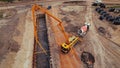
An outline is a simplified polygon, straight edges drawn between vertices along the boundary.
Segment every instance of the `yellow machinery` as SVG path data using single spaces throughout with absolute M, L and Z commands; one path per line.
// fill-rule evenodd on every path
M 61 46 L 61 51 L 64 53 L 68 53 L 71 49 L 73 46 L 74 45 L 78 42 L 79 38 L 74 36 L 73 36 L 69 38 L 69 43 L 67 44 L 68 43 L 63 43 Z
M 36 19 L 35 12 L 38 11 L 44 12 L 46 14 L 59 22 L 58 26 L 62 33 L 64 34 L 66 41 L 65 43 L 61 44 L 61 51 L 64 53 L 68 53 L 72 47 L 76 44 L 79 39 L 78 37 L 73 36 L 69 38 L 68 39 L 68 35 L 66 33 L 64 28 L 62 24 L 62 21 L 58 18 L 52 15 L 47 9 L 43 8 L 40 6 L 35 4 L 35 5 L 32 6 L 32 14 L 34 25 L 34 30 L 35 28 L 34 32 L 35 30 L 34 34 L 37 40 L 37 36 L 36 31 L 37 33 L 36 26 Z

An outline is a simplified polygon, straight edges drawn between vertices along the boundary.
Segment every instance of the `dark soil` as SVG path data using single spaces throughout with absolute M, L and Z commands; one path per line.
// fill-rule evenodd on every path
M 71 33 L 69 32 L 77 33 L 78 27 L 79 26 L 74 26 L 74 25 L 69 23 L 65 28 L 66 30 L 66 32 Z
M 38 24 L 37 22 L 38 27 L 37 25 L 38 29 L 37 27 L 39 40 L 42 45 L 42 46 L 47 52 L 47 56 L 43 51 L 37 44 L 36 49 L 37 52 L 42 52 L 37 54 L 36 55 L 36 66 L 34 67 L 39 68 L 49 68 L 50 67 L 49 63 L 50 65 L 49 61 L 50 57 L 49 59 L 49 48 L 48 39 L 47 30 L 46 26 L 45 15 L 39 15 L 37 19 Z

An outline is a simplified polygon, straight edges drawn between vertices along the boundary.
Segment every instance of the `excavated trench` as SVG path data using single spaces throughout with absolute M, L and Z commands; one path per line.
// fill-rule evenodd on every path
M 44 14 L 41 14 L 37 15 L 37 29 L 38 33 L 37 31 L 38 35 L 38 38 L 43 48 L 46 50 L 47 54 L 47 55 L 43 52 L 42 48 L 39 47 L 41 46 L 37 45 L 39 44 L 35 45 L 34 51 L 35 49 L 34 53 L 34 57 L 33 62 L 34 62 L 33 66 L 35 66 L 32 68 L 50 68 L 50 64 L 49 66 L 50 62 L 49 64 L 50 57 L 49 59 L 50 55 L 49 50 L 49 45 L 47 31 L 46 23 L 45 19 L 45 15 Z

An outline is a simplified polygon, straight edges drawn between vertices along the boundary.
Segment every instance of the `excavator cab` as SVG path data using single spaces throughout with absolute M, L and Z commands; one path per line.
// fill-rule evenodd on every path
M 67 44 L 68 43 L 63 43 L 61 46 L 61 51 L 66 54 L 70 51 L 73 46 L 74 45 L 78 42 L 79 38 L 74 36 L 73 36 L 69 38 L 69 43 Z
M 61 51 L 66 54 L 70 51 L 70 48 L 68 44 L 64 43 L 61 45 Z

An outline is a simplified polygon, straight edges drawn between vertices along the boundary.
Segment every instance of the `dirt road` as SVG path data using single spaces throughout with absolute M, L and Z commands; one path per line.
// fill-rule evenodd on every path
M 89 42 L 90 46 L 91 47 L 84 48 L 87 50 L 91 48 L 92 48 L 93 51 L 89 51 L 94 54 L 95 60 L 95 66 L 93 67 L 98 68 L 110 68 L 108 67 L 115 68 L 119 68 L 119 64 L 120 54 L 119 55 L 120 50 L 119 49 L 120 47 L 108 40 L 98 34 L 96 30 L 97 30 L 95 26 L 95 22 L 97 25 L 97 22 L 94 17 L 88 17 L 88 20 L 87 21 L 91 23 L 91 25 L 89 33 L 88 33 L 86 42 Z M 89 16 L 93 16 L 92 10 L 93 12 L 94 10 L 93 8 L 93 11 L 90 5 L 91 3 L 92 2 L 88 1 L 88 6 L 89 4 L 88 9 L 88 11 L 87 9 Z

